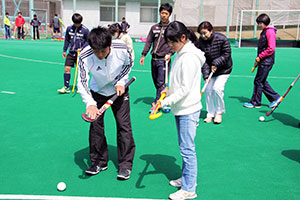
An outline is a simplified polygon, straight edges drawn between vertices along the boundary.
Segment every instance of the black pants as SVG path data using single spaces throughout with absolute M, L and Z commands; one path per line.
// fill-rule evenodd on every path
M 154 83 L 156 90 L 156 94 L 155 103 L 156 103 L 158 99 L 159 99 L 161 95 L 161 91 L 165 88 L 164 83 L 165 85 L 165 69 L 166 71 L 165 66 L 165 61 L 163 60 L 156 60 L 152 59 L 151 62 L 151 67 L 153 83 Z M 170 63 L 169 61 L 168 68 L 168 72 L 170 69 L 171 61 Z
M 125 94 L 117 99 L 111 107 L 116 121 L 117 127 L 117 139 L 118 165 L 119 169 L 132 169 L 134 155 L 135 153 L 135 143 L 132 134 L 131 121 L 130 116 L 129 93 L 127 89 Z M 108 151 L 106 138 L 104 132 L 104 112 L 95 122 L 91 123 L 90 128 L 89 138 L 90 150 L 90 157 L 92 164 L 98 163 L 102 166 L 106 166 L 108 162 Z M 94 99 L 97 103 L 97 107 L 99 108 L 112 96 L 107 97 L 91 91 Z
M 268 83 L 267 78 L 269 73 L 272 68 L 273 65 L 259 65 L 258 67 L 256 76 L 254 80 L 254 85 L 253 94 L 250 103 L 251 103 L 256 106 L 260 106 L 261 104 L 262 93 L 264 93 L 267 98 L 270 102 L 272 102 L 276 100 L 280 97 L 280 95 L 272 89 L 271 85 Z
M 18 38 L 19 40 L 21 36 L 24 40 L 25 35 L 24 37 L 24 30 L 23 26 L 21 27 L 17 27 L 18 33 Z
M 35 41 L 35 32 L 37 36 L 37 39 L 41 39 L 39 37 L 39 31 L 38 26 L 33 26 L 33 38 Z

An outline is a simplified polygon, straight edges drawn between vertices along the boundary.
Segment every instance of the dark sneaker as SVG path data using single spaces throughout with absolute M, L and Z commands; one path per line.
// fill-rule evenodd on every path
M 92 166 L 88 168 L 85 172 L 87 175 L 95 175 L 97 174 L 101 171 L 103 171 L 107 169 L 107 166 L 101 166 L 94 164 Z
M 127 169 L 120 169 L 118 174 L 117 177 L 118 180 L 126 180 L 130 178 L 131 170 Z

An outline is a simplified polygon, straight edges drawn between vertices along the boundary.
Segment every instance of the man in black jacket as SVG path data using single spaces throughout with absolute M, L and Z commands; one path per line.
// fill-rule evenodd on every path
M 207 87 L 205 91 L 206 104 L 207 108 L 207 116 L 204 122 L 209 123 L 213 121 L 217 124 L 220 124 L 222 121 L 222 114 L 225 113 L 224 95 L 223 91 L 226 83 L 232 70 L 232 66 L 231 49 L 230 44 L 227 38 L 223 34 L 219 33 L 215 33 L 212 26 L 209 22 L 205 21 L 198 26 L 198 33 L 200 33 L 199 48 L 205 53 L 206 61 L 202 68 L 203 77 L 206 82 L 210 73 L 213 72 L 213 76 Z
M 154 84 L 156 88 L 156 96 L 155 100 L 152 104 L 152 109 L 155 105 L 158 99 L 160 98 L 161 92 L 164 88 L 165 78 L 165 60 L 170 61 L 171 57 L 174 52 L 169 46 L 165 40 L 164 36 L 164 32 L 166 28 L 169 23 L 169 18 L 172 12 L 172 7 L 169 3 L 161 4 L 160 10 L 159 8 L 161 21 L 159 23 L 152 26 L 147 37 L 147 40 L 140 59 L 140 65 L 144 65 L 145 56 L 146 56 L 152 45 L 152 49 L 151 53 L 152 57 L 151 64 L 152 77 Z M 170 69 L 170 62 L 169 63 L 168 70 Z

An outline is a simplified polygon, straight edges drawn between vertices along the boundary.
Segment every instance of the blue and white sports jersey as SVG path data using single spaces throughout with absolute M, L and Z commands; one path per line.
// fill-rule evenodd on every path
M 116 85 L 120 85 L 124 86 L 129 80 L 129 75 L 131 68 L 133 64 L 130 52 L 128 48 L 124 42 L 120 40 L 112 40 L 111 50 L 109 54 L 105 59 L 101 60 L 95 56 L 92 49 L 89 45 L 85 47 L 79 56 L 78 65 L 78 90 L 81 95 L 84 102 L 87 106 L 96 105 L 96 101 L 92 97 L 90 90 L 91 90 L 105 96 L 110 96 L 116 93 L 115 88 Z M 90 77 L 89 74 L 91 74 L 90 88 L 89 90 L 89 81 Z

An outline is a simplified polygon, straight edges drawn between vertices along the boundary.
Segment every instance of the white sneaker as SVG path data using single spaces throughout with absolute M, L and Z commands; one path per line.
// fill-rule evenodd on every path
M 206 117 L 204 120 L 205 123 L 211 123 L 213 121 L 213 117 Z
M 221 124 L 222 120 L 222 114 L 216 114 L 215 118 L 214 119 L 214 123 L 217 124 Z
M 170 181 L 169 184 L 174 187 L 180 188 L 182 185 L 182 178 L 178 178 L 180 179 L 172 180 Z
M 197 194 L 194 192 L 188 192 L 184 190 L 180 189 L 182 190 L 179 190 L 176 192 L 169 195 L 169 199 L 174 200 L 178 200 L 193 199 L 197 198 Z
M 63 94 L 70 93 L 70 89 L 65 86 L 61 87 L 63 88 L 57 90 L 58 93 Z

